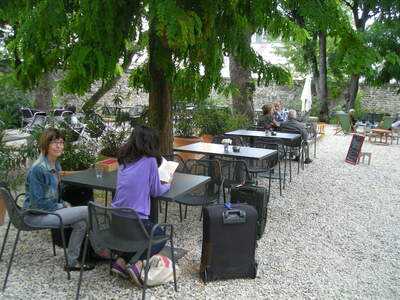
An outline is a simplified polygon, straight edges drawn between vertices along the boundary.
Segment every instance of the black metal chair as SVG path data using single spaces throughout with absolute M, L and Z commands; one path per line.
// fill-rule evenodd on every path
M 15 252 L 19 237 L 21 231 L 32 231 L 54 229 L 60 229 L 62 238 L 63 247 L 66 265 L 68 265 L 65 236 L 64 235 L 64 225 L 61 216 L 56 213 L 33 209 L 26 209 L 20 208 L 17 204 L 15 200 L 12 196 L 9 190 L 4 187 L 0 187 L 0 198 L 5 202 L 9 218 L 10 219 L 7 228 L 3 241 L 2 248 L 0 254 L 0 261 L 3 254 L 9 231 L 11 222 L 17 230 L 17 232 L 15 240 L 8 265 L 6 274 L 3 285 L 3 291 L 5 290 L 12 264 Z M 40 227 L 29 225 L 25 220 L 25 216 L 30 215 L 30 214 L 41 215 L 53 215 L 57 217 L 60 222 L 58 226 L 44 226 Z M 67 268 L 67 278 L 70 279 L 70 273 Z M 53 242 L 53 252 L 55 256 L 55 246 Z
M 88 246 L 89 234 L 104 247 L 111 250 L 111 258 L 115 251 L 126 252 L 136 252 L 130 261 L 137 261 L 145 252 L 147 256 L 147 261 L 149 261 L 152 245 L 170 240 L 171 250 L 171 259 L 173 264 L 174 286 L 176 292 L 177 290 L 173 238 L 173 226 L 170 224 L 155 224 L 150 233 L 146 230 L 141 220 L 137 214 L 133 209 L 125 208 L 115 208 L 105 207 L 89 201 L 88 209 L 89 211 L 89 224 L 84 246 L 83 259 L 82 264 L 84 264 Z M 145 271 L 145 276 L 143 286 L 142 299 L 145 299 L 147 284 L 148 273 L 150 264 L 146 264 Z M 170 228 L 170 233 L 162 236 L 154 236 L 154 232 L 159 227 Z M 81 268 L 76 295 L 76 299 L 78 299 L 82 280 L 83 268 Z M 111 273 L 111 265 L 112 261 L 110 259 L 110 275 Z
M 21 127 L 25 127 L 28 124 L 33 120 L 34 115 L 31 109 L 29 108 L 25 108 L 23 107 L 19 109 L 19 110 L 21 114 Z
M 36 113 L 35 113 L 33 118 L 32 121 L 23 129 L 27 132 L 30 133 L 37 128 L 43 128 L 46 126 L 47 118 L 46 113 L 42 112 L 38 112 Z
M 283 146 L 285 146 L 286 150 L 285 149 L 286 158 L 289 162 L 289 180 L 291 183 L 292 175 L 292 170 L 291 163 L 293 159 L 292 158 L 296 152 L 299 156 L 298 163 L 297 174 L 299 174 L 300 170 L 300 165 L 304 170 L 304 149 L 306 141 L 304 141 L 300 136 L 300 138 L 293 141 L 294 142 L 287 143 Z M 295 130 L 286 130 L 280 129 L 279 132 L 288 133 L 293 133 L 300 134 L 300 132 Z M 286 180 L 286 164 L 285 162 L 284 171 L 284 184 Z
M 210 176 L 211 180 L 204 185 L 200 187 L 189 193 L 177 198 L 175 202 L 186 205 L 185 210 L 185 219 L 187 215 L 187 206 L 201 206 L 203 207 L 213 203 L 219 202 L 221 191 L 223 187 L 224 181 L 222 174 L 221 163 L 217 160 L 212 160 L 203 159 L 199 160 L 188 160 L 186 164 L 190 174 L 197 175 Z M 200 218 L 200 220 L 202 216 L 202 212 Z
M 172 155 L 163 155 L 163 157 L 169 161 L 174 161 L 179 163 L 178 168 L 177 166 L 176 172 L 185 173 L 187 173 L 188 172 L 186 164 L 183 158 L 178 154 L 174 154 Z M 168 201 L 166 201 L 165 204 L 165 216 L 164 220 L 165 224 L 167 222 L 168 206 Z M 180 222 L 182 222 L 182 205 L 180 202 L 179 204 Z M 158 201 L 159 203 L 160 212 L 162 212 L 162 210 L 161 201 Z
M 221 166 L 222 173 L 223 179 L 223 198 L 226 203 L 226 190 L 229 194 L 232 187 L 236 186 L 250 180 L 251 178 L 248 167 L 246 161 L 242 160 L 237 160 L 219 159 Z
M 268 157 L 268 158 L 257 162 L 253 167 L 249 167 L 249 171 L 253 178 L 257 178 L 258 176 L 263 177 L 268 177 L 271 179 L 275 179 L 279 180 L 279 184 L 280 194 L 282 197 L 282 182 L 283 180 L 281 172 L 281 162 L 283 159 L 286 166 L 285 151 L 283 146 L 275 143 L 262 140 L 256 140 L 253 146 L 257 148 L 270 149 L 277 150 L 277 154 L 272 157 Z M 278 170 L 278 174 L 276 176 L 275 170 L 277 166 Z M 283 181 L 283 188 L 285 188 L 285 184 Z

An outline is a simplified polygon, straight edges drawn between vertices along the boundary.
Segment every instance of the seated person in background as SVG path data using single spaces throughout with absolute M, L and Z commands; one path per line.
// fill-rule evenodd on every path
M 272 104 L 265 104 L 262 108 L 263 114 L 259 119 L 257 126 L 262 127 L 267 130 L 269 130 L 273 128 L 279 127 L 279 123 L 277 123 L 274 119 L 273 115 L 274 113 L 274 109 Z
M 351 127 L 351 131 L 354 132 L 356 131 L 356 121 L 357 123 L 355 116 L 355 111 L 354 109 L 350 109 L 348 113 L 349 118 Z
M 281 101 L 278 102 L 278 101 L 274 103 L 274 112 L 273 116 L 275 121 L 280 124 L 281 123 L 287 120 L 287 115 L 283 109 L 283 106 Z
M 69 241 L 67 252 L 68 265 L 63 269 L 73 271 L 80 270 L 81 267 L 78 262 L 81 246 L 86 234 L 86 224 L 88 216 L 87 206 L 81 206 L 71 207 L 69 203 L 62 201 L 59 196 L 59 188 L 61 167 L 57 159 L 62 155 L 64 147 L 64 138 L 58 129 L 50 128 L 44 131 L 40 139 L 40 146 L 41 154 L 29 170 L 26 179 L 26 193 L 23 207 L 29 209 L 37 209 L 56 213 L 61 216 L 64 225 L 70 225 L 73 229 Z M 34 215 L 32 214 L 25 217 L 25 221 L 32 226 L 59 226 L 59 218 L 53 215 Z M 91 265 L 84 265 L 83 269 L 88 270 L 95 268 Z
M 392 122 L 391 128 L 394 129 L 400 129 L 400 120 L 395 121 L 393 124 Z
M 305 158 L 304 163 L 307 164 L 311 163 L 312 161 L 309 157 L 308 136 L 308 132 L 304 124 L 300 122 L 296 119 L 297 117 L 297 112 L 294 110 L 289 110 L 288 116 L 288 120 L 287 121 L 282 123 L 279 129 L 291 131 L 295 132 L 300 133 L 303 141 L 306 141 L 305 154 Z
M 130 208 L 135 210 L 141 219 L 147 231 L 150 233 L 154 225 L 149 219 L 151 202 L 149 197 L 157 197 L 167 192 L 170 188 L 170 184 L 160 182 L 158 170 L 158 166 L 161 164 L 162 158 L 159 152 L 159 136 L 155 130 L 144 126 L 136 126 L 128 140 L 121 148 L 117 156 L 119 165 L 117 180 L 116 194 L 112 202 L 112 207 L 117 207 Z M 140 273 L 135 261 L 129 261 L 136 253 L 119 253 L 119 257 L 112 263 L 112 272 L 125 278 L 129 278 L 136 284 L 141 286 Z M 160 252 L 165 245 L 165 242 L 152 245 L 151 256 Z M 164 235 L 164 231 L 159 227 L 155 232 L 154 236 Z M 140 259 L 145 259 L 147 253 L 145 252 Z

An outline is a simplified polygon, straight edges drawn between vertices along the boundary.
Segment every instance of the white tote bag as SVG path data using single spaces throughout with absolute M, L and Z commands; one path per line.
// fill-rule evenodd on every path
M 158 254 L 151 257 L 149 261 L 150 262 L 150 266 L 148 274 L 147 285 L 152 286 L 161 285 L 173 281 L 173 270 L 172 261 L 168 257 Z M 146 260 L 143 260 L 143 266 L 141 270 L 140 269 L 142 282 L 145 278 L 145 270 Z M 175 264 L 176 271 L 176 275 L 178 278 L 179 270 L 178 265 Z M 139 267 L 137 262 L 136 266 Z

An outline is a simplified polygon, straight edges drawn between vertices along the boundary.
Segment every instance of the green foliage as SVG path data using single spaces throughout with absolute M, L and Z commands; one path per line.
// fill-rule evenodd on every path
M 101 154 L 108 157 L 116 157 L 119 149 L 121 146 L 125 141 L 128 135 L 128 132 L 124 130 L 119 131 L 113 130 L 108 130 L 101 136 L 100 143 L 102 148 L 101 149 L 100 154 Z
M 194 117 L 194 123 L 198 127 L 200 131 L 200 135 L 206 134 L 215 135 L 224 133 L 225 127 L 227 124 L 227 122 L 231 116 L 231 113 L 229 109 L 222 109 L 215 106 L 204 105 L 198 108 L 197 107 Z
M 91 151 L 87 144 L 85 143 L 74 144 L 70 143 L 65 143 L 64 147 L 64 151 L 63 155 L 59 159 L 62 169 L 70 171 L 87 169 L 96 162 L 96 158 L 95 152 Z
M 377 63 L 370 74 L 367 77 L 368 82 L 377 85 L 388 83 L 392 80 L 396 81 L 399 87 L 399 93 L 400 91 L 400 55 L 399 51 L 400 47 L 400 19 L 397 14 L 397 18 L 388 18 L 379 22 L 374 23 L 369 30 L 368 40 L 372 47 L 376 48 L 379 54 L 378 65 Z
M 13 75 L 2 74 L 0 71 L 0 118 L 5 124 L 5 128 L 16 128 L 21 126 L 21 115 L 18 108 L 25 107 L 31 107 L 32 102 L 28 94 L 25 93 L 20 89 L 18 84 L 12 76 Z
M 362 106 L 362 99 L 363 97 L 362 92 L 359 92 L 355 100 L 354 106 L 355 114 L 355 116 L 354 114 L 356 120 L 360 120 L 363 116 L 365 112 L 363 111 Z
M 225 133 L 225 132 L 241 128 L 247 128 L 250 122 L 245 116 L 239 115 L 233 115 L 229 108 L 220 107 L 213 105 L 203 105 L 196 109 L 194 116 L 194 120 L 193 124 L 199 129 L 201 135 L 204 134 L 216 135 Z

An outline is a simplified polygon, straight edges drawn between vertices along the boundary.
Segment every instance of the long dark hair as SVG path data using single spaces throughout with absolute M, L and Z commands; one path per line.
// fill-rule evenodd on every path
M 149 157 L 155 157 L 157 161 L 158 167 L 161 163 L 162 159 L 160 154 L 159 145 L 159 136 L 156 130 L 142 125 L 137 125 L 134 129 L 128 140 L 119 150 L 117 155 L 118 163 L 125 167 L 127 164 L 135 162 L 139 160 L 144 156 Z

